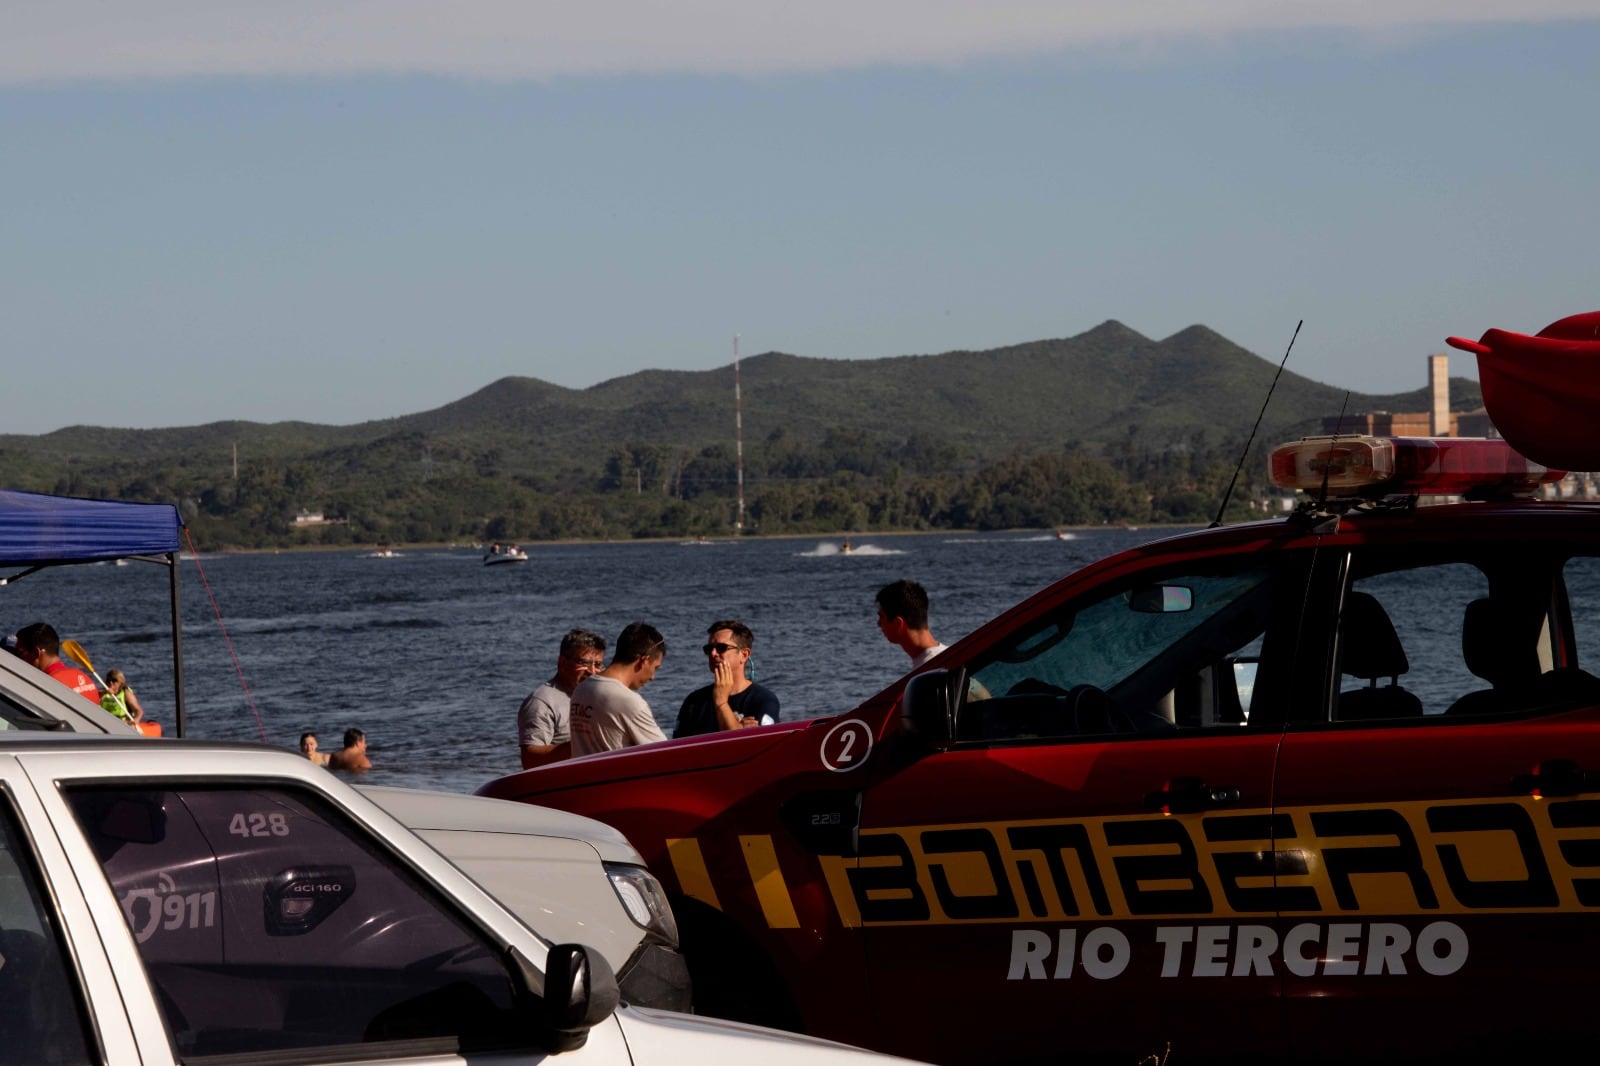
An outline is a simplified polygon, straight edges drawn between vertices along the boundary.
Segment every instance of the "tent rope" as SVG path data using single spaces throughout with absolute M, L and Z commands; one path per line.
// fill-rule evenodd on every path
M 194 545 L 187 526 L 183 526 L 184 538 L 208 597 L 246 699 L 256 722 L 263 743 L 269 743 L 263 720 L 255 702 L 218 604 L 200 561 L 200 556 Z

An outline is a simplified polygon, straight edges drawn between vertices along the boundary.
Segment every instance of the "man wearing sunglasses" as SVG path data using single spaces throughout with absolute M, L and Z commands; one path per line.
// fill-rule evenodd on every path
M 775 694 L 749 679 L 746 669 L 753 645 L 753 632 L 738 619 L 713 622 L 708 631 L 709 640 L 704 649 L 713 678 L 713 683 L 690 693 L 683 702 L 673 737 L 678 738 L 773 723 L 779 719 L 779 702 Z
M 522 768 L 526 769 L 570 757 L 570 695 L 580 681 L 604 669 L 605 638 L 584 629 L 572 629 L 560 641 L 556 674 L 549 680 L 536 688 L 521 704 L 518 714 L 518 729 Z

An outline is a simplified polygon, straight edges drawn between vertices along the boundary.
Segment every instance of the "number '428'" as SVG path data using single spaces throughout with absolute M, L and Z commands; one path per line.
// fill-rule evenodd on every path
M 283 813 L 238 812 L 234 814 L 230 820 L 228 830 L 229 834 L 247 837 L 265 837 L 270 836 L 285 837 L 291 834 L 287 818 Z

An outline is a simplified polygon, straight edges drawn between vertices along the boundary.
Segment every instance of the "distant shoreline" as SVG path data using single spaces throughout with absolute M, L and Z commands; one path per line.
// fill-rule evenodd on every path
M 912 530 L 884 530 L 871 532 L 743 534 L 707 535 L 706 543 L 734 543 L 745 540 L 785 540 L 840 541 L 848 539 L 860 544 L 881 536 L 983 536 L 999 534 L 1048 534 L 1056 531 L 1076 533 L 1101 531 L 1172 530 L 1194 528 L 1196 523 L 1168 523 L 1153 522 L 1134 525 L 1114 524 L 1082 524 L 1053 527 L 1021 527 L 993 530 L 951 529 Z M 345 545 L 296 545 L 268 548 L 223 548 L 201 551 L 200 555 L 245 555 L 321 552 L 343 552 L 367 554 L 386 549 L 402 554 L 408 551 L 437 550 L 483 551 L 485 546 L 459 542 L 418 542 L 404 543 Z M 503 540 L 529 552 L 545 547 L 612 544 L 696 543 L 699 534 L 672 536 L 598 539 L 572 538 L 527 541 Z

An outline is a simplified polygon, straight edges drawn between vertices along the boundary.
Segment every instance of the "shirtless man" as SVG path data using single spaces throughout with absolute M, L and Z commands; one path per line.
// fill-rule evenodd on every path
M 344 737 L 344 748 L 330 754 L 328 765 L 331 769 L 363 772 L 370 769 L 372 765 L 367 755 L 367 741 L 364 732 L 358 729 L 353 728 L 345 730 Z

